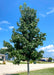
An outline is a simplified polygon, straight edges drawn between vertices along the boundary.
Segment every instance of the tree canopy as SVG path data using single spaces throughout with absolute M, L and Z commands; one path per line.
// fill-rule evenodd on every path
M 9 43 L 5 41 L 4 42 L 4 46 L 8 48 L 9 54 L 11 54 L 11 56 L 15 57 L 15 62 L 16 64 L 20 63 L 21 59 L 22 60 L 30 61 L 31 59 L 34 60 L 35 60 L 43 56 L 43 51 L 39 51 L 39 53 L 37 50 L 38 46 L 42 46 L 43 44 L 43 42 L 46 38 L 46 33 L 44 33 L 40 32 L 40 28 L 39 30 L 38 25 L 39 19 L 38 19 L 36 14 L 37 12 L 37 11 L 29 7 L 28 8 L 25 2 L 23 6 L 20 5 L 19 10 L 20 8 L 21 16 L 19 23 L 18 21 L 17 24 L 18 28 L 16 30 L 15 28 L 13 29 L 11 37 L 10 42 L 14 43 L 14 47 Z
M 49 56 L 48 62 L 51 62 L 52 60 L 51 56 L 50 58 Z
M 43 51 L 38 52 L 36 49 L 37 49 L 39 45 L 42 46 L 43 45 L 43 41 L 46 39 L 45 35 L 46 37 L 46 33 L 44 33 L 40 32 L 40 28 L 39 30 L 37 23 L 38 25 L 39 19 L 37 19 L 36 11 L 37 13 L 37 11 L 33 9 L 32 10 L 29 6 L 28 8 L 26 4 L 22 5 L 24 6 L 20 6 L 20 10 L 21 14 L 20 22 L 19 23 L 17 22 L 18 29 L 17 27 L 17 29 L 13 29 L 13 30 L 10 42 L 14 43 L 14 47 L 9 43 L 5 41 L 4 42 L 4 46 L 7 47 L 9 52 L 12 53 L 11 55 L 16 57 L 15 62 L 16 60 L 16 59 L 21 60 L 25 59 L 23 60 L 31 60 L 29 59 L 35 60 L 40 57 L 42 57 L 42 55 Z M 22 59 L 21 57 L 22 55 Z
M 8 52 L 7 51 L 6 49 L 0 49 L 0 54 L 4 54 Z

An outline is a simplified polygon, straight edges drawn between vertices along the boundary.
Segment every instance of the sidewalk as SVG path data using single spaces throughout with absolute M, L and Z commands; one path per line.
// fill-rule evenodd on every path
M 13 65 L 15 64 L 9 63 L 7 61 L 6 65 L 0 65 L 0 75 L 4 75 L 7 74 L 5 75 L 12 74 L 22 72 L 28 71 L 27 70 L 27 64 Z M 54 63 L 50 64 L 30 64 L 30 71 L 34 70 L 38 70 L 41 69 L 54 67 Z

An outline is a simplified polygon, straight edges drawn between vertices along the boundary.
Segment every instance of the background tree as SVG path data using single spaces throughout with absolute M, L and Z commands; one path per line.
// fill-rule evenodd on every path
M 4 42 L 4 46 L 8 48 L 9 54 L 11 54 L 14 58 L 15 56 L 15 61 L 14 59 L 15 64 L 19 64 L 21 60 L 23 60 L 27 61 L 27 67 L 28 75 L 29 75 L 29 61 L 31 60 L 35 60 L 42 57 L 43 55 L 43 51 L 38 52 L 37 49 L 39 45 L 42 46 L 43 45 L 43 41 L 47 38 L 45 37 L 46 35 L 47 34 L 40 32 L 40 30 L 37 25 L 39 20 L 38 18 L 37 20 L 36 10 L 32 9 L 29 7 L 28 8 L 25 2 L 23 6 L 20 5 L 21 18 L 20 19 L 19 23 L 17 22 L 18 29 L 17 27 L 17 29 L 13 29 L 13 30 L 10 42 L 14 43 L 14 49 L 11 44 L 6 42 L 5 40 Z
M 4 54 L 8 51 L 6 49 L 0 49 L 0 54 Z
M 50 58 L 49 56 L 48 62 L 51 62 L 52 60 L 51 56 Z

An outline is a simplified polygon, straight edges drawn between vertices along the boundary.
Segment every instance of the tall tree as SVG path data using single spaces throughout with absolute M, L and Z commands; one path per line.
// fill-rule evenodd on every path
M 46 33 L 44 33 L 40 32 L 40 30 L 37 25 L 39 21 L 39 19 L 37 19 L 36 10 L 32 9 L 29 7 L 28 8 L 25 2 L 23 6 L 20 5 L 20 8 L 21 16 L 19 24 L 17 21 L 17 24 L 18 28 L 17 29 L 13 29 L 12 36 L 11 35 L 11 40 L 10 40 L 13 44 L 14 42 L 14 49 L 11 44 L 10 46 L 10 43 L 7 43 L 5 40 L 4 42 L 4 46 L 8 48 L 9 54 L 10 54 L 15 57 L 15 61 L 14 59 L 15 64 L 19 64 L 21 60 L 26 60 L 27 62 L 27 67 L 28 75 L 29 75 L 29 61 L 31 60 L 35 60 L 42 57 L 43 55 L 43 51 L 38 52 L 37 49 L 39 45 L 42 46 L 43 45 L 43 41 L 46 39 L 45 35 L 46 37 Z

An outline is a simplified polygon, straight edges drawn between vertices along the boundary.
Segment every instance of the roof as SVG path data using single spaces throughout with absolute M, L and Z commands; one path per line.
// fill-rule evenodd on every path
M 41 58 L 41 60 L 48 60 L 50 58 Z
M 0 54 L 0 56 L 5 56 L 5 54 Z

